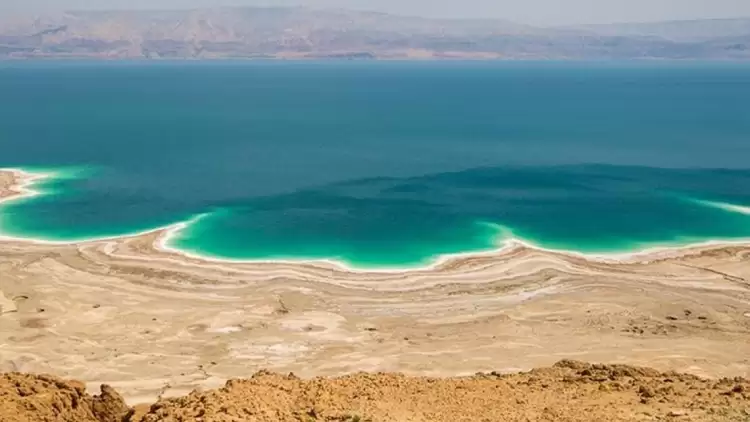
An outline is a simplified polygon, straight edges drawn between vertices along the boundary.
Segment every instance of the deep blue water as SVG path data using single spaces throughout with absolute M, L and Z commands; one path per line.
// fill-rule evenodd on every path
M 506 236 L 514 235 L 543 246 L 592 252 L 632 250 L 656 244 L 685 243 L 711 239 L 750 238 L 750 211 L 728 205 L 750 206 L 750 65 L 733 63 L 273 62 L 150 63 L 144 62 L 0 62 L 0 167 L 57 170 L 59 177 L 39 186 L 47 195 L 5 205 L 0 211 L 0 229 L 4 234 L 62 240 L 126 234 L 203 216 L 175 239 L 175 246 L 207 255 L 234 258 L 335 258 L 363 266 L 416 265 L 444 254 L 493 248 Z

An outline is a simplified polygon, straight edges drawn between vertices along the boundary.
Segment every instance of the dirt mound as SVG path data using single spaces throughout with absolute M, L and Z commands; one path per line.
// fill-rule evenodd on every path
M 126 418 L 130 410 L 120 395 L 113 389 L 106 385 L 101 385 L 101 394 L 93 396 L 86 393 L 85 385 L 75 381 L 64 381 L 54 377 L 45 375 L 32 375 L 16 373 L 0 374 L 0 421 L 5 422 L 68 422 L 119 422 Z
M 515 374 L 480 374 L 470 377 L 443 379 L 405 376 L 400 374 L 357 374 L 338 378 L 303 380 L 293 375 L 283 375 L 262 371 L 249 379 L 228 381 L 223 388 L 160 401 L 129 411 L 119 394 L 105 385 L 100 396 L 88 396 L 80 383 L 63 381 L 47 376 L 8 374 L 0 378 L 0 421 L 114 421 L 137 422 L 174 421 L 267 421 L 271 422 L 354 421 L 637 421 L 664 420 L 689 421 L 750 421 L 750 381 L 742 378 L 710 380 L 689 375 L 621 365 L 595 365 L 572 361 L 561 361 L 553 367 Z

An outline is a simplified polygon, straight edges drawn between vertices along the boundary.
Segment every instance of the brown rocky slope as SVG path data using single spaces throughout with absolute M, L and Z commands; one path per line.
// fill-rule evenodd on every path
M 359 374 L 336 378 L 300 379 L 291 374 L 282 375 L 261 371 L 249 379 L 228 381 L 224 388 L 203 392 L 196 391 L 184 397 L 163 399 L 152 405 L 140 405 L 130 409 L 116 391 L 105 385 L 99 395 L 88 395 L 82 383 L 61 380 L 50 376 L 11 373 L 0 376 L 0 422 L 61 421 L 81 422 L 230 421 L 341 421 L 655 421 L 664 420 L 687 421 L 750 421 L 750 381 L 743 378 L 712 380 L 674 372 L 664 373 L 655 370 L 622 365 L 595 365 L 572 361 L 561 361 L 552 367 L 507 375 L 492 373 L 460 378 L 432 378 L 410 377 L 399 374 Z

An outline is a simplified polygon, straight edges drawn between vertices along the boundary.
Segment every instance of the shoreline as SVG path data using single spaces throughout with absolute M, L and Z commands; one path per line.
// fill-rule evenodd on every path
M 85 242 L 36 242 L 25 239 L 0 239 L 0 372 L 46 373 L 85 381 L 91 391 L 104 382 L 118 389 L 130 403 L 184 395 L 196 388 L 217 388 L 230 378 L 247 377 L 263 369 L 309 378 L 363 372 L 392 372 L 441 378 L 488 372 L 510 373 L 551 365 L 562 359 L 647 366 L 663 371 L 675 370 L 709 378 L 750 376 L 745 344 L 750 346 L 750 247 L 728 247 L 727 243 L 625 256 L 628 260 L 596 259 L 580 254 L 554 252 L 510 242 L 502 250 L 449 257 L 424 268 L 390 271 L 350 268 L 335 261 L 234 261 L 194 256 L 169 248 L 169 236 L 180 231 L 179 225 L 138 235 Z M 34 195 L 28 181 L 11 179 L 8 173 L 0 173 L 0 193 L 4 198 Z
M 404 273 L 432 271 L 475 258 L 501 258 L 505 255 L 512 255 L 516 250 L 527 249 L 545 253 L 582 259 L 595 263 L 621 263 L 625 264 L 646 263 L 669 258 L 676 258 L 699 254 L 706 251 L 735 247 L 750 247 L 750 239 L 723 240 L 719 239 L 694 242 L 681 245 L 671 245 L 667 242 L 638 250 L 621 252 L 589 253 L 572 250 L 545 248 L 528 241 L 511 236 L 494 248 L 489 250 L 451 253 L 436 256 L 428 263 L 402 267 L 369 267 L 357 266 L 340 260 L 323 258 L 273 259 L 222 258 L 181 249 L 169 243 L 185 229 L 207 214 L 197 214 L 189 219 L 164 226 L 128 234 L 90 238 L 82 240 L 54 240 L 8 235 L 0 232 L 0 242 L 14 242 L 41 245 L 54 245 L 58 246 L 87 245 L 157 235 L 152 246 L 154 250 L 184 257 L 193 260 L 211 263 L 271 265 L 277 264 L 322 267 L 332 267 L 342 271 L 354 273 Z M 0 178 L 0 212 L 6 203 L 32 198 L 44 194 L 32 188 L 39 182 L 56 177 L 54 172 L 29 171 L 22 168 L 0 168 L 0 177 L 5 173 L 10 176 L 11 182 L 3 184 Z

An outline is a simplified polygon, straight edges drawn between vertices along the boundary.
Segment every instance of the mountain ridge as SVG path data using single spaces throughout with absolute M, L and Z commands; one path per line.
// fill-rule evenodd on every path
M 590 25 L 559 27 L 539 27 L 498 19 L 435 19 L 340 9 L 313 9 L 298 7 L 236 7 L 224 8 L 177 10 L 113 10 L 73 11 L 0 23 L 0 58 L 65 58 L 76 57 L 109 59 L 158 58 L 212 59 L 231 58 L 327 58 L 422 59 L 451 58 L 513 59 L 750 59 L 750 19 L 678 21 L 657 23 Z

